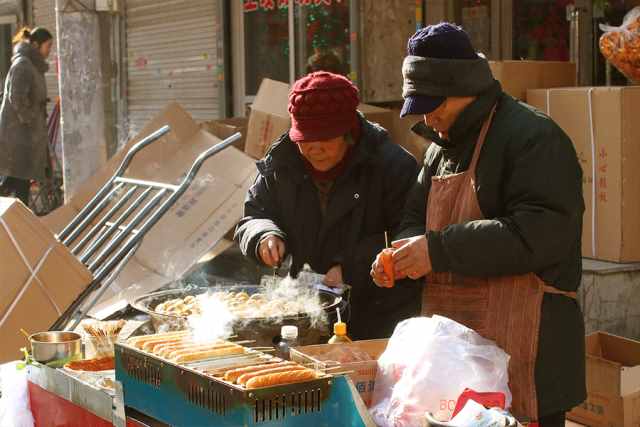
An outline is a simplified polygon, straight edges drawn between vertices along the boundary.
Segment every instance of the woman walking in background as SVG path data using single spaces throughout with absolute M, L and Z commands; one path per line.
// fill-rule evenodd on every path
M 0 180 L 0 193 L 5 194 L 13 194 L 28 206 L 30 180 L 44 181 L 49 165 L 48 138 L 46 116 L 47 89 L 44 75 L 48 69 L 47 59 L 52 48 L 53 38 L 49 31 L 39 27 L 32 30 L 25 27 L 19 31 L 14 38 L 14 56 L 5 82 L 4 93 L 0 110 Z

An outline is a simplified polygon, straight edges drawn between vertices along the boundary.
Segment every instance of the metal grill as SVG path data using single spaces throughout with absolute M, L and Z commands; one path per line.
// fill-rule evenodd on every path
M 282 420 L 290 416 L 296 416 L 321 411 L 322 394 L 322 390 L 318 388 L 289 393 L 269 399 L 256 400 L 254 406 L 254 422 L 258 423 L 263 422 Z
M 201 362 L 178 364 L 164 360 L 125 344 L 117 343 L 115 351 L 116 357 L 116 379 L 124 383 L 126 388 L 139 390 L 125 397 L 135 408 L 141 394 L 145 395 L 144 401 L 171 402 L 179 407 L 185 403 L 189 407 L 197 407 L 205 410 L 211 421 L 243 413 L 245 425 L 260 425 L 275 422 L 284 422 L 289 419 L 308 416 L 321 413 L 325 408 L 333 378 L 330 374 L 310 381 L 249 390 L 237 385 L 223 381 L 217 376 L 205 375 L 209 370 L 206 365 L 232 364 L 250 356 L 239 356 L 223 357 Z M 153 416 L 158 414 L 148 413 Z
M 58 238 L 89 270 L 93 275 L 93 281 L 54 324 L 51 329 L 74 329 L 88 311 L 92 309 L 113 281 L 118 272 L 126 263 L 140 245 L 144 236 L 187 190 L 204 162 L 210 157 L 221 151 L 240 138 L 239 132 L 201 153 L 196 159 L 179 185 L 128 178 L 123 176 L 136 154 L 149 145 L 158 140 L 170 131 L 169 126 L 165 126 L 136 143 L 126 154 L 118 169 L 91 200 L 65 228 L 59 233 Z M 93 299 L 84 307 L 84 301 L 93 291 L 97 291 Z

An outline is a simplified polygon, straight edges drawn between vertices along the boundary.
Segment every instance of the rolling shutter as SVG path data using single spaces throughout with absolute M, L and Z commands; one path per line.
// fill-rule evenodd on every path
M 127 90 L 129 133 L 135 133 L 168 103 L 174 101 L 180 103 L 198 122 L 219 118 L 222 101 L 222 84 L 219 51 L 219 9 L 218 0 L 126 0 L 126 27 L 128 83 Z

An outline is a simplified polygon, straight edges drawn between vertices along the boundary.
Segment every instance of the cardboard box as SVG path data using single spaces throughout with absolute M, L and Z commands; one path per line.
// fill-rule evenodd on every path
M 586 208 L 583 231 L 583 256 L 616 262 L 631 262 L 640 261 L 640 167 L 640 122 L 637 118 L 640 110 L 640 87 L 620 87 L 568 88 L 528 91 L 529 103 L 552 117 L 571 138 L 576 149 L 583 171 L 583 190 Z
M 291 360 L 301 363 L 313 363 L 317 365 L 319 369 L 325 369 L 331 367 L 340 366 L 339 371 L 354 371 L 348 375 L 355 385 L 367 408 L 371 405 L 377 372 L 377 360 L 382 354 L 386 348 L 389 339 L 377 339 L 375 340 L 368 340 L 358 341 L 348 344 L 328 344 L 305 346 L 295 348 L 290 350 Z M 351 348 L 362 350 L 369 354 L 373 359 L 372 361 L 344 363 L 340 364 L 323 362 L 317 358 L 337 346 Z
M 21 358 L 20 348 L 28 345 L 20 330 L 21 328 L 31 333 L 48 330 L 59 316 L 91 282 L 92 275 L 54 236 L 38 219 L 35 215 L 18 200 L 11 198 L 0 198 L 0 251 L 2 258 L 0 265 L 0 343 L 0 363 Z
M 640 342 L 631 340 L 602 332 L 598 332 L 587 336 L 586 341 L 587 358 L 586 362 L 588 399 L 584 404 L 574 409 L 566 415 L 571 420 L 593 427 L 637 427 L 640 423 Z
M 289 85 L 285 83 L 276 81 L 269 79 L 263 79 L 251 108 L 247 132 L 247 140 L 244 152 L 255 159 L 262 158 L 271 144 L 285 132 L 290 128 L 290 120 L 287 108 L 288 103 Z
M 424 161 L 424 156 L 428 148 L 431 143 L 423 138 L 414 133 L 411 129 L 417 122 L 424 120 L 422 116 L 410 115 L 400 119 L 400 109 L 392 110 L 393 125 L 389 132 L 393 142 L 400 145 L 413 155 L 416 159 L 419 165 L 422 165 Z
M 489 63 L 495 79 L 501 82 L 504 91 L 512 96 L 526 102 L 526 92 L 530 89 L 539 89 L 576 86 L 577 81 L 575 63 L 556 61 L 510 61 L 490 61 Z
M 359 104 L 358 109 L 366 118 L 368 120 L 372 122 L 377 123 L 384 128 L 390 133 L 394 126 L 394 120 L 393 113 L 391 110 L 367 104 Z
M 210 158 L 205 162 L 188 190 L 146 235 L 140 247 L 96 308 L 90 312 L 93 317 L 102 318 L 124 307 L 130 299 L 152 291 L 183 276 L 204 255 L 213 249 L 234 226 L 241 217 L 245 195 L 255 176 L 255 166 L 253 160 L 235 148 L 231 147 Z M 176 103 L 170 105 L 145 127 L 138 136 L 113 157 L 105 166 L 82 186 L 68 203 L 41 220 L 53 230 L 58 231 L 73 218 L 115 171 L 129 148 L 137 141 L 166 124 L 170 125 L 172 132 L 139 152 L 124 175 L 128 177 L 175 184 L 179 184 L 197 156 L 220 140 L 203 129 Z
M 289 92 L 290 88 L 288 84 L 268 79 L 263 79 L 251 109 L 251 113 L 248 122 L 247 136 L 245 148 L 245 152 L 256 160 L 264 157 L 270 145 L 290 128 L 290 117 L 287 109 Z M 357 109 L 362 112 L 368 120 L 378 123 L 387 130 L 391 129 L 393 125 L 393 119 L 390 110 L 366 104 L 360 104 Z
M 232 145 L 241 151 L 245 150 L 248 122 L 248 118 L 244 117 L 235 117 L 233 118 L 229 118 L 209 121 L 201 124 L 201 128 L 215 136 L 223 140 L 238 132 L 242 133 L 242 138 Z

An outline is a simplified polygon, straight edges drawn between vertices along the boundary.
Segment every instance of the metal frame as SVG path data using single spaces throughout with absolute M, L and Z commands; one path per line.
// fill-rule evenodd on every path
M 123 176 L 136 154 L 149 145 L 169 133 L 169 126 L 164 126 L 143 139 L 132 147 L 125 156 L 119 167 L 91 200 L 57 236 L 58 240 L 64 245 L 86 266 L 93 275 L 92 282 L 54 324 L 51 329 L 63 329 L 72 320 L 71 329 L 74 329 L 87 312 L 92 308 L 110 285 L 113 277 L 106 281 L 107 277 L 119 268 L 123 267 L 141 243 L 144 236 L 187 190 L 203 163 L 210 157 L 221 151 L 239 139 L 241 135 L 237 133 L 201 153 L 195 160 L 180 185 L 175 185 L 129 178 Z M 88 295 L 102 286 L 98 293 L 84 310 L 80 309 Z

